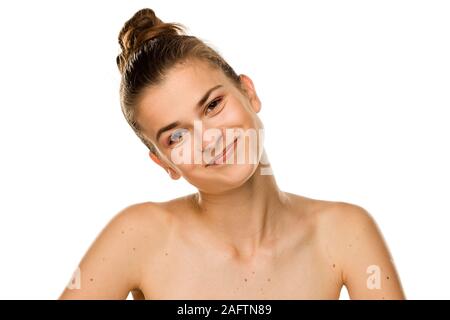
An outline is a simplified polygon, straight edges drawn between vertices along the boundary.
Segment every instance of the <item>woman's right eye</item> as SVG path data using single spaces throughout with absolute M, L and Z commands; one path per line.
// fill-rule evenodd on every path
M 173 132 L 170 136 L 168 140 L 168 144 L 171 145 L 174 143 L 175 143 L 179 142 L 181 137 L 182 137 L 183 133 L 187 131 L 186 129 L 180 129 L 182 130 L 177 130 Z

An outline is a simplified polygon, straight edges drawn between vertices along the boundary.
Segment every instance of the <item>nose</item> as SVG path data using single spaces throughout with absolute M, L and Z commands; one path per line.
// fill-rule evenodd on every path
M 202 152 L 208 152 L 211 150 L 220 150 L 221 147 L 224 142 L 223 143 L 224 132 L 223 134 L 223 129 L 215 128 L 207 128 L 203 133 L 201 146 L 202 148 Z
M 200 121 L 194 123 L 194 148 L 203 153 L 208 151 L 214 148 L 217 148 L 221 146 L 225 133 L 224 128 L 220 128 L 208 126 L 205 122 Z

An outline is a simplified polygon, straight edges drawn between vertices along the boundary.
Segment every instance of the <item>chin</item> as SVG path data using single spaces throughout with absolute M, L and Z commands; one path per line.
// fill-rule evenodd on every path
M 206 192 L 211 193 L 218 193 L 234 189 L 239 187 L 249 180 L 255 173 L 258 167 L 258 163 L 254 164 L 226 164 L 204 168 L 208 171 L 207 172 L 204 181 L 201 183 L 203 187 L 199 188 Z

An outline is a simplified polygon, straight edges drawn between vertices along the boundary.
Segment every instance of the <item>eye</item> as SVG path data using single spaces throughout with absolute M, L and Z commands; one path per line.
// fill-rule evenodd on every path
M 175 143 L 179 142 L 184 133 L 188 130 L 186 129 L 182 129 L 178 130 L 175 130 L 170 136 L 168 140 L 168 144 L 171 145 L 174 143 Z
M 218 98 L 211 102 L 205 109 L 205 114 L 206 114 L 210 113 L 208 111 L 208 109 L 209 111 L 212 106 L 212 111 L 217 108 L 217 107 L 222 100 L 222 97 Z

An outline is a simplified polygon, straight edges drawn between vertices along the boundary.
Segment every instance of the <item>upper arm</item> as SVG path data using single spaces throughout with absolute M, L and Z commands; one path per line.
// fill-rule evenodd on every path
M 392 256 L 377 224 L 371 215 L 362 207 L 352 204 L 342 202 L 337 205 L 335 217 L 335 225 L 338 230 L 337 234 L 336 249 L 341 260 L 342 280 L 347 289 L 351 299 L 405 299 L 405 297 L 398 274 L 394 265 Z
M 130 291 L 131 291 L 139 286 L 140 272 L 139 254 L 136 253 L 139 246 L 139 211 L 136 204 L 124 209 L 115 215 L 104 228 L 93 242 L 81 260 L 73 278 L 66 287 L 58 299 L 126 299 Z

